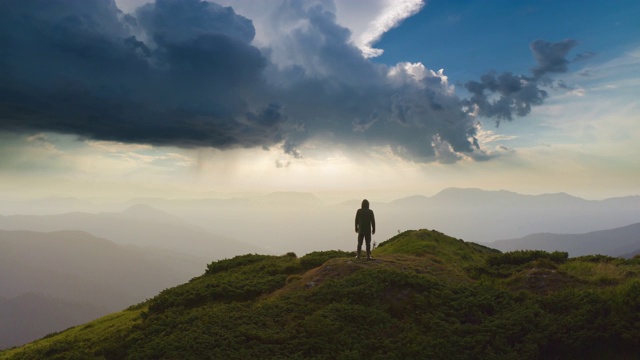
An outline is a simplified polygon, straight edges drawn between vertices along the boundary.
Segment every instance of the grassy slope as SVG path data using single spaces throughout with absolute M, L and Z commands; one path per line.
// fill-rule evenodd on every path
M 174 359 L 318 358 L 325 359 L 409 359 L 413 358 L 466 359 L 606 358 L 615 354 L 617 358 L 634 358 L 640 348 L 640 260 L 623 260 L 604 257 L 589 257 L 567 260 L 563 253 L 523 252 L 503 254 L 488 248 L 454 239 L 433 230 L 406 231 L 381 244 L 374 252 L 374 261 L 354 260 L 350 254 L 338 251 L 312 253 L 298 259 L 293 253 L 281 256 L 247 255 L 210 264 L 205 274 L 177 287 L 165 290 L 153 299 L 126 310 L 48 337 L 22 347 L 0 352 L 0 359 Z

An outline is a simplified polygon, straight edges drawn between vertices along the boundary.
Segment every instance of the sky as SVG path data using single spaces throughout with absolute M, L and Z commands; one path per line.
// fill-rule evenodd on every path
M 107 200 L 141 197 L 220 197 L 280 191 L 310 192 L 332 200 L 366 197 L 382 201 L 418 194 L 430 196 L 448 187 L 502 189 L 527 194 L 564 192 L 589 199 L 640 194 L 640 101 L 640 3 L 636 1 L 559 1 L 275 0 L 256 1 L 142 0 L 0 0 L 0 199 L 24 199 L 40 197 L 78 197 Z

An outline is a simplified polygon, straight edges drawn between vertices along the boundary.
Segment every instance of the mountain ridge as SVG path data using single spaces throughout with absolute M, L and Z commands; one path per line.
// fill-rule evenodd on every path
M 265 249 L 212 233 L 198 226 L 185 221 L 180 217 L 144 204 L 137 204 L 119 212 L 104 212 L 98 213 L 78 212 L 50 215 L 18 215 L 0 216 L 0 229 L 10 230 L 54 231 L 77 230 L 84 231 L 98 237 L 105 238 L 120 244 L 128 244 L 142 246 L 152 246 L 190 254 L 196 256 L 202 256 L 206 253 L 208 258 L 223 258 L 247 252 L 261 252 Z
M 492 246 L 502 251 L 512 251 L 517 250 L 532 249 L 548 251 L 565 251 L 569 252 L 570 256 L 580 256 L 592 254 L 599 254 L 617 257 L 622 257 L 634 251 L 640 250 L 640 223 L 635 223 L 626 226 L 577 234 L 537 233 L 532 234 L 516 239 L 507 239 L 486 244 Z
M 16 346 L 42 337 L 47 334 L 74 326 L 96 319 L 113 311 L 87 302 L 82 302 L 66 299 L 56 298 L 46 294 L 27 292 L 11 298 L 0 297 L 0 349 Z
M 632 311 L 640 294 L 640 261 L 597 257 L 568 259 L 568 253 L 532 251 L 506 253 L 451 237 L 434 230 L 408 230 L 380 243 L 372 261 L 354 259 L 352 253 L 340 251 L 313 252 L 298 258 L 293 252 L 278 256 L 249 254 L 210 263 L 204 274 L 185 283 L 163 291 L 153 298 L 122 311 L 47 337 L 25 346 L 0 352 L 0 359 L 41 358 L 45 357 L 95 359 L 221 358 L 230 359 L 354 359 L 367 358 L 404 359 L 408 358 L 465 359 L 477 357 L 533 359 L 542 358 L 634 358 L 640 348 L 639 313 Z
M 431 196 L 418 195 L 387 202 L 368 197 L 380 225 L 376 235 L 382 239 L 391 237 L 398 231 L 425 227 L 436 228 L 452 236 L 479 243 L 487 243 L 504 239 L 512 239 L 538 232 L 565 233 L 581 233 L 624 226 L 637 222 L 640 211 L 640 196 L 619 197 L 602 200 L 588 200 L 561 193 L 553 194 L 525 195 L 505 190 L 491 191 L 476 189 L 450 188 Z M 138 204 L 144 204 L 177 216 L 192 236 L 183 242 L 183 250 L 210 256 L 215 249 L 206 247 L 216 239 L 240 241 L 253 248 L 239 246 L 237 252 L 221 253 L 218 259 L 248 252 L 265 252 L 265 247 L 276 254 L 291 251 L 301 254 L 322 249 L 344 249 L 352 246 L 353 230 L 350 223 L 362 199 L 355 199 L 337 203 L 322 203 L 321 198 L 317 202 L 312 193 L 293 192 L 293 196 L 302 199 L 311 199 L 288 204 L 284 199 L 292 194 L 286 193 L 269 198 L 269 194 L 247 194 L 233 198 L 177 198 L 173 199 L 139 198 L 117 206 L 126 208 Z M 144 242 L 146 246 L 154 239 L 172 242 L 172 249 L 177 250 L 176 242 L 165 238 L 169 231 L 123 234 L 124 229 L 135 226 L 130 218 L 128 225 L 104 227 L 96 235 L 116 240 L 106 229 L 115 229 L 114 234 L 126 237 L 127 243 Z M 208 234 L 209 238 L 192 233 L 193 225 Z M 65 230 L 61 228 L 30 228 L 30 230 Z M 300 241 L 300 234 L 304 234 L 305 241 Z M 180 234 L 173 228 L 174 237 Z M 262 196 L 264 201 L 255 201 Z M 168 225 L 160 224 L 152 228 Z
M 162 289 L 179 284 L 199 274 L 206 262 L 195 257 L 156 249 L 117 244 L 106 239 L 99 238 L 78 230 L 71 231 L 39 232 L 20 230 L 10 231 L 0 230 L 0 297 L 7 299 L 0 303 L 0 312 L 6 315 L 0 322 L 0 333 L 11 334 L 0 338 L 5 346 L 18 345 L 31 341 L 48 333 L 69 327 L 123 308 L 131 304 L 151 297 Z M 21 311 L 20 303 L 14 300 L 25 294 L 39 294 L 38 298 L 28 298 L 42 304 L 38 311 Z M 29 328 L 28 324 L 39 324 L 36 329 Z M 77 314 L 72 311 L 77 304 Z

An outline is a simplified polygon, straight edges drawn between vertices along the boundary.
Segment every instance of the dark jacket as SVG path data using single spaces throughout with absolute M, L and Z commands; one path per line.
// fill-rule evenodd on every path
M 369 203 L 366 199 L 363 200 L 361 208 L 357 210 L 355 221 L 355 230 L 360 234 L 370 234 L 375 233 L 375 220 L 374 213 L 369 207 Z

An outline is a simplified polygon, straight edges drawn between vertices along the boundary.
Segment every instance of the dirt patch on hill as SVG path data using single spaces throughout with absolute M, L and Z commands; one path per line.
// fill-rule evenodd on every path
M 371 260 L 350 258 L 338 258 L 329 260 L 319 267 L 310 270 L 303 274 L 290 275 L 286 281 L 286 285 L 269 296 L 270 297 L 277 297 L 292 291 L 307 290 L 320 285 L 326 281 L 332 279 L 339 279 L 347 277 L 358 271 L 365 271 L 368 269 L 384 268 L 397 270 L 399 271 L 437 277 L 439 281 L 472 282 L 473 280 L 452 269 L 434 257 L 416 257 L 404 255 L 385 255 Z

